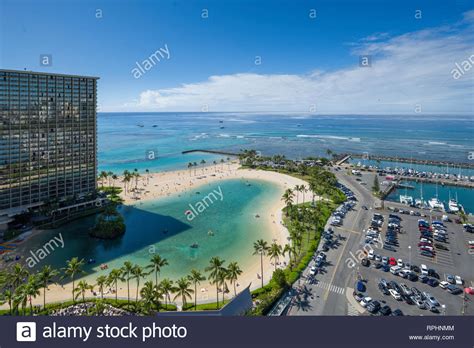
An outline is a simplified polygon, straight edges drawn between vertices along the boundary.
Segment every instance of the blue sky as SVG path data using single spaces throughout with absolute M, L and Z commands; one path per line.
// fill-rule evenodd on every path
M 55 72 L 99 76 L 99 104 L 102 111 L 199 111 L 272 111 L 338 113 L 412 113 L 418 104 L 426 112 L 445 112 L 472 113 L 473 70 L 465 70 L 459 79 L 453 80 L 451 70 L 473 55 L 473 5 L 466 1 L 234 1 L 74 1 L 2 0 L 0 9 L 1 47 L 0 68 Z M 169 59 L 163 59 L 137 79 L 131 72 L 137 61 L 141 62 L 165 45 L 169 48 Z M 374 62 L 371 68 L 358 67 L 360 54 L 370 54 Z M 52 67 L 39 66 L 39 54 L 52 54 Z M 421 10 L 421 19 L 415 19 L 416 10 Z M 316 10 L 316 18 L 310 18 L 312 9 Z M 255 64 L 258 55 L 262 64 Z M 209 18 L 202 17 L 207 9 Z

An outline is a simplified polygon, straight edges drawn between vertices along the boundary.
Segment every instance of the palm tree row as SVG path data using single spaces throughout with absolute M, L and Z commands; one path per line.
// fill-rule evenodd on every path
M 66 266 L 59 271 L 54 269 L 50 266 L 45 266 L 35 274 L 30 274 L 29 270 L 17 262 L 9 271 L 0 272 L 0 290 L 3 289 L 1 299 L 4 303 L 8 303 L 10 314 L 14 311 L 18 313 L 20 308 L 25 313 L 28 302 L 30 307 L 30 313 L 33 313 L 32 300 L 41 294 L 40 289 L 43 295 L 43 308 L 46 308 L 46 293 L 50 285 L 55 284 L 61 280 L 67 279 L 72 282 L 71 292 L 73 303 L 80 299 L 85 302 L 88 291 L 98 290 L 101 299 L 103 299 L 106 288 L 114 289 L 116 303 L 118 299 L 118 283 L 127 283 L 127 304 L 131 302 L 130 282 L 136 281 L 135 303 L 139 303 L 139 294 L 141 303 L 148 312 L 154 307 L 159 310 L 163 299 L 166 308 L 170 301 L 180 299 L 184 309 L 194 293 L 194 308 L 197 308 L 197 286 L 207 278 L 197 269 L 191 270 L 190 274 L 175 281 L 166 278 L 159 281 L 159 275 L 163 268 L 168 265 L 168 261 L 159 255 L 154 255 L 146 267 L 139 266 L 126 261 L 121 268 L 111 270 L 108 275 L 99 275 L 93 285 L 83 279 L 77 282 L 78 278 L 84 273 L 83 268 L 85 264 L 84 260 L 75 257 L 67 261 Z M 232 262 L 225 268 L 224 261 L 217 257 L 210 259 L 210 264 L 206 271 L 210 272 L 209 278 L 212 284 L 216 284 L 217 297 L 222 290 L 224 300 L 225 293 L 228 292 L 227 281 L 234 287 L 234 295 L 236 295 L 236 283 L 242 272 L 237 262 Z M 147 281 L 140 287 L 141 280 L 147 278 L 151 273 L 154 277 L 154 281 Z M 217 298 L 217 307 L 219 306 L 219 298 Z

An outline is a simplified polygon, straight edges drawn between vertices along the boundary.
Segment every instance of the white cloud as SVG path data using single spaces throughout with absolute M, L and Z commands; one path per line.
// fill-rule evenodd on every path
M 428 113 L 474 113 L 474 67 L 457 79 L 452 78 L 452 70 L 470 58 L 474 61 L 473 34 L 474 10 L 465 13 L 462 21 L 453 25 L 418 31 L 390 38 L 387 33 L 378 33 L 362 39 L 354 48 L 352 54 L 355 63 L 344 69 L 324 72 L 316 69 L 308 74 L 298 75 L 239 73 L 230 75 L 212 76 L 204 81 L 180 85 L 176 87 L 142 91 L 137 101 L 126 106 L 127 110 L 170 111 L 200 111 L 207 106 L 209 111 L 238 111 L 261 112 L 271 111 L 292 112 L 308 112 L 316 105 L 316 113 L 400 113 L 407 114 L 414 113 L 416 107 L 420 105 L 422 111 Z M 358 66 L 358 54 L 372 54 L 373 63 L 371 68 L 362 68 Z

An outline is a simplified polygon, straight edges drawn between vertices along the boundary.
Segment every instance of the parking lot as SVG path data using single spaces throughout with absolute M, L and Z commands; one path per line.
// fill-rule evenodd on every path
M 389 271 L 385 271 L 381 268 L 377 269 L 373 266 L 377 263 L 372 259 L 369 267 L 360 266 L 359 270 L 361 278 L 367 281 L 365 295 L 377 300 L 383 305 L 387 304 L 393 309 L 399 308 L 407 315 L 437 315 L 444 314 L 449 315 L 474 314 L 474 306 L 472 302 L 472 295 L 467 295 L 464 304 L 464 294 L 454 295 L 438 286 L 433 287 L 418 280 L 412 281 L 393 274 Z M 448 250 L 443 250 L 435 247 L 435 257 L 421 256 L 418 244 L 420 240 L 420 233 L 418 229 L 418 220 L 422 217 L 396 213 L 395 214 L 401 217 L 401 229 L 397 239 L 397 244 L 393 251 L 384 249 L 382 245 L 376 243 L 371 245 L 377 255 L 402 259 L 402 261 L 419 267 L 423 264 L 432 269 L 439 275 L 439 281 L 445 280 L 448 275 L 459 275 L 464 281 L 464 285 L 455 285 L 460 288 L 474 286 L 474 281 L 473 255 L 468 253 L 468 240 L 474 239 L 472 234 L 465 232 L 461 225 L 450 222 L 445 223 L 448 237 L 446 243 L 438 243 L 445 246 Z M 437 314 L 426 309 L 420 309 L 415 304 L 410 305 L 402 300 L 396 300 L 390 295 L 383 295 L 377 286 L 381 279 L 385 279 L 389 282 L 393 280 L 399 284 L 404 283 L 410 288 L 415 287 L 422 292 L 426 292 L 434 296 L 440 304 Z M 384 218 L 381 235 L 382 241 L 385 237 L 389 213 L 393 212 L 386 209 L 379 212 Z M 430 212 L 409 208 L 427 216 L 422 218 L 430 222 L 441 218 L 441 214 L 429 216 Z M 388 203 L 388 206 L 402 206 Z

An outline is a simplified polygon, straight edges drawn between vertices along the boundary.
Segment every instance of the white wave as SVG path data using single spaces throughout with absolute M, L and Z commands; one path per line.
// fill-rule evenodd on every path
M 438 146 L 439 145 L 447 145 L 447 143 L 446 142 L 430 141 L 425 145 L 431 146 L 432 145 Z
M 360 138 L 356 137 L 346 137 L 342 136 L 322 135 L 312 135 L 300 134 L 302 135 L 298 135 L 295 137 L 304 138 L 311 138 L 326 139 L 343 140 L 355 142 L 360 142 L 361 140 Z

